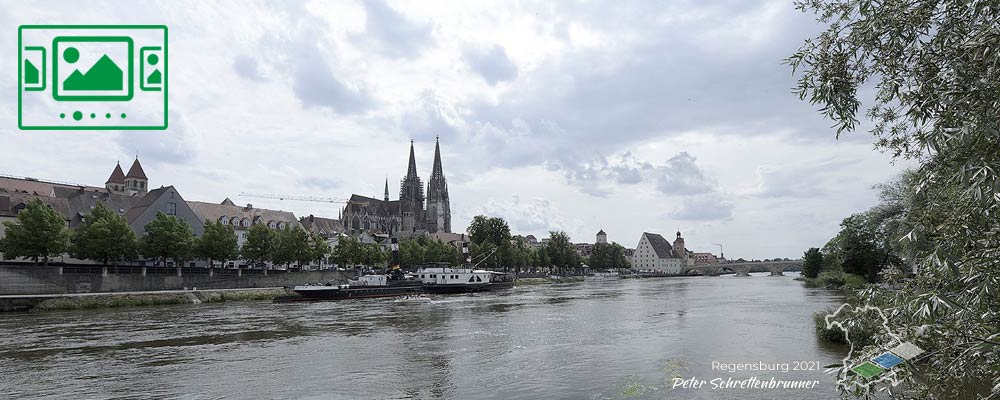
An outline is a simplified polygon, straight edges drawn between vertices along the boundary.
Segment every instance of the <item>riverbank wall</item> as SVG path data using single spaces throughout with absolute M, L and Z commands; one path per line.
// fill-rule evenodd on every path
M 145 267 L 77 266 L 44 266 L 0 265 L 0 295 L 21 295 L 145 291 L 199 289 L 229 289 L 286 287 L 311 283 L 321 283 L 344 280 L 354 275 L 349 271 L 330 270 L 310 271 L 253 270 L 231 269 Z

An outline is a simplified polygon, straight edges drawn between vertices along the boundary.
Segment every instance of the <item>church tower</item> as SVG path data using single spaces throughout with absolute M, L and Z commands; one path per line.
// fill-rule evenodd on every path
M 417 173 L 413 143 L 412 139 L 409 157 L 409 162 L 407 174 L 401 182 L 399 197 L 402 216 L 401 230 L 412 232 L 422 228 L 424 201 L 423 185 Z
M 388 203 L 390 201 L 389 198 L 388 178 L 386 178 L 385 185 L 384 197 L 384 201 Z
M 106 183 L 106 188 L 109 192 L 119 194 L 125 193 L 125 174 L 122 169 L 119 162 L 115 168 Z
M 148 189 L 148 180 L 138 159 L 137 156 L 125 177 L 125 191 L 127 194 L 141 197 L 147 193 Z
M 428 182 L 427 191 L 427 200 L 426 225 L 429 232 L 451 232 L 451 219 L 449 195 L 446 178 L 443 173 L 439 143 L 436 138 L 434 159 L 432 172 Z
M 685 242 L 682 236 L 680 230 L 676 234 L 676 238 L 673 244 L 673 251 L 676 257 L 684 259 L 686 261 L 688 257 L 688 254 L 685 246 Z

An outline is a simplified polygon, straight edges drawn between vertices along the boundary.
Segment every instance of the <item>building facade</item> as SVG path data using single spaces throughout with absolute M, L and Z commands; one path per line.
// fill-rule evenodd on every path
M 684 245 L 682 234 L 678 231 L 673 245 L 660 234 L 644 232 L 641 237 L 632 256 L 632 268 L 640 271 L 670 274 L 681 274 L 689 264 L 689 254 Z

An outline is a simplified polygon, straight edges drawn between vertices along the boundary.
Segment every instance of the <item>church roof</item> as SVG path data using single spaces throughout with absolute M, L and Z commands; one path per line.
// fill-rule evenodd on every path
M 75 228 L 83 223 L 83 218 L 90 214 L 97 204 L 101 203 L 110 210 L 123 216 L 132 206 L 140 201 L 141 197 L 124 194 L 114 193 L 102 188 L 89 190 L 81 188 L 67 188 L 55 187 L 54 192 L 55 196 L 66 199 L 69 209 L 70 228 Z
M 114 169 L 111 175 L 105 183 L 125 184 L 125 175 L 119 162 Z
M 318 217 L 313 216 L 315 215 L 310 215 L 307 217 L 303 217 L 299 220 L 305 230 L 325 237 L 329 237 L 344 231 L 344 227 L 341 221 L 337 219 Z
M 125 178 L 132 178 L 143 179 L 148 180 L 138 159 L 136 158 L 129 170 Z
M 606 235 L 605 230 L 604 232 L 602 228 L 597 234 L 598 235 Z
M 678 257 L 674 254 L 672 245 L 660 234 L 645 232 L 643 234 L 647 239 L 653 248 L 654 251 L 659 258 L 665 258 Z

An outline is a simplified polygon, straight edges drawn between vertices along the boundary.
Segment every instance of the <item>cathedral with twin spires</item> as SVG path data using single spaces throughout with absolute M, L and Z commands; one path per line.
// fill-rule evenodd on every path
M 393 235 L 422 232 L 435 233 L 442 232 L 451 233 L 451 217 L 449 193 L 446 180 L 443 171 L 439 141 L 436 140 L 434 157 L 432 169 L 425 194 L 423 182 L 417 172 L 413 142 L 411 141 L 407 174 L 400 182 L 399 200 L 390 200 L 388 178 L 385 183 L 384 199 L 380 199 L 354 194 L 342 210 L 340 220 L 346 231 L 354 233 L 367 232 Z

